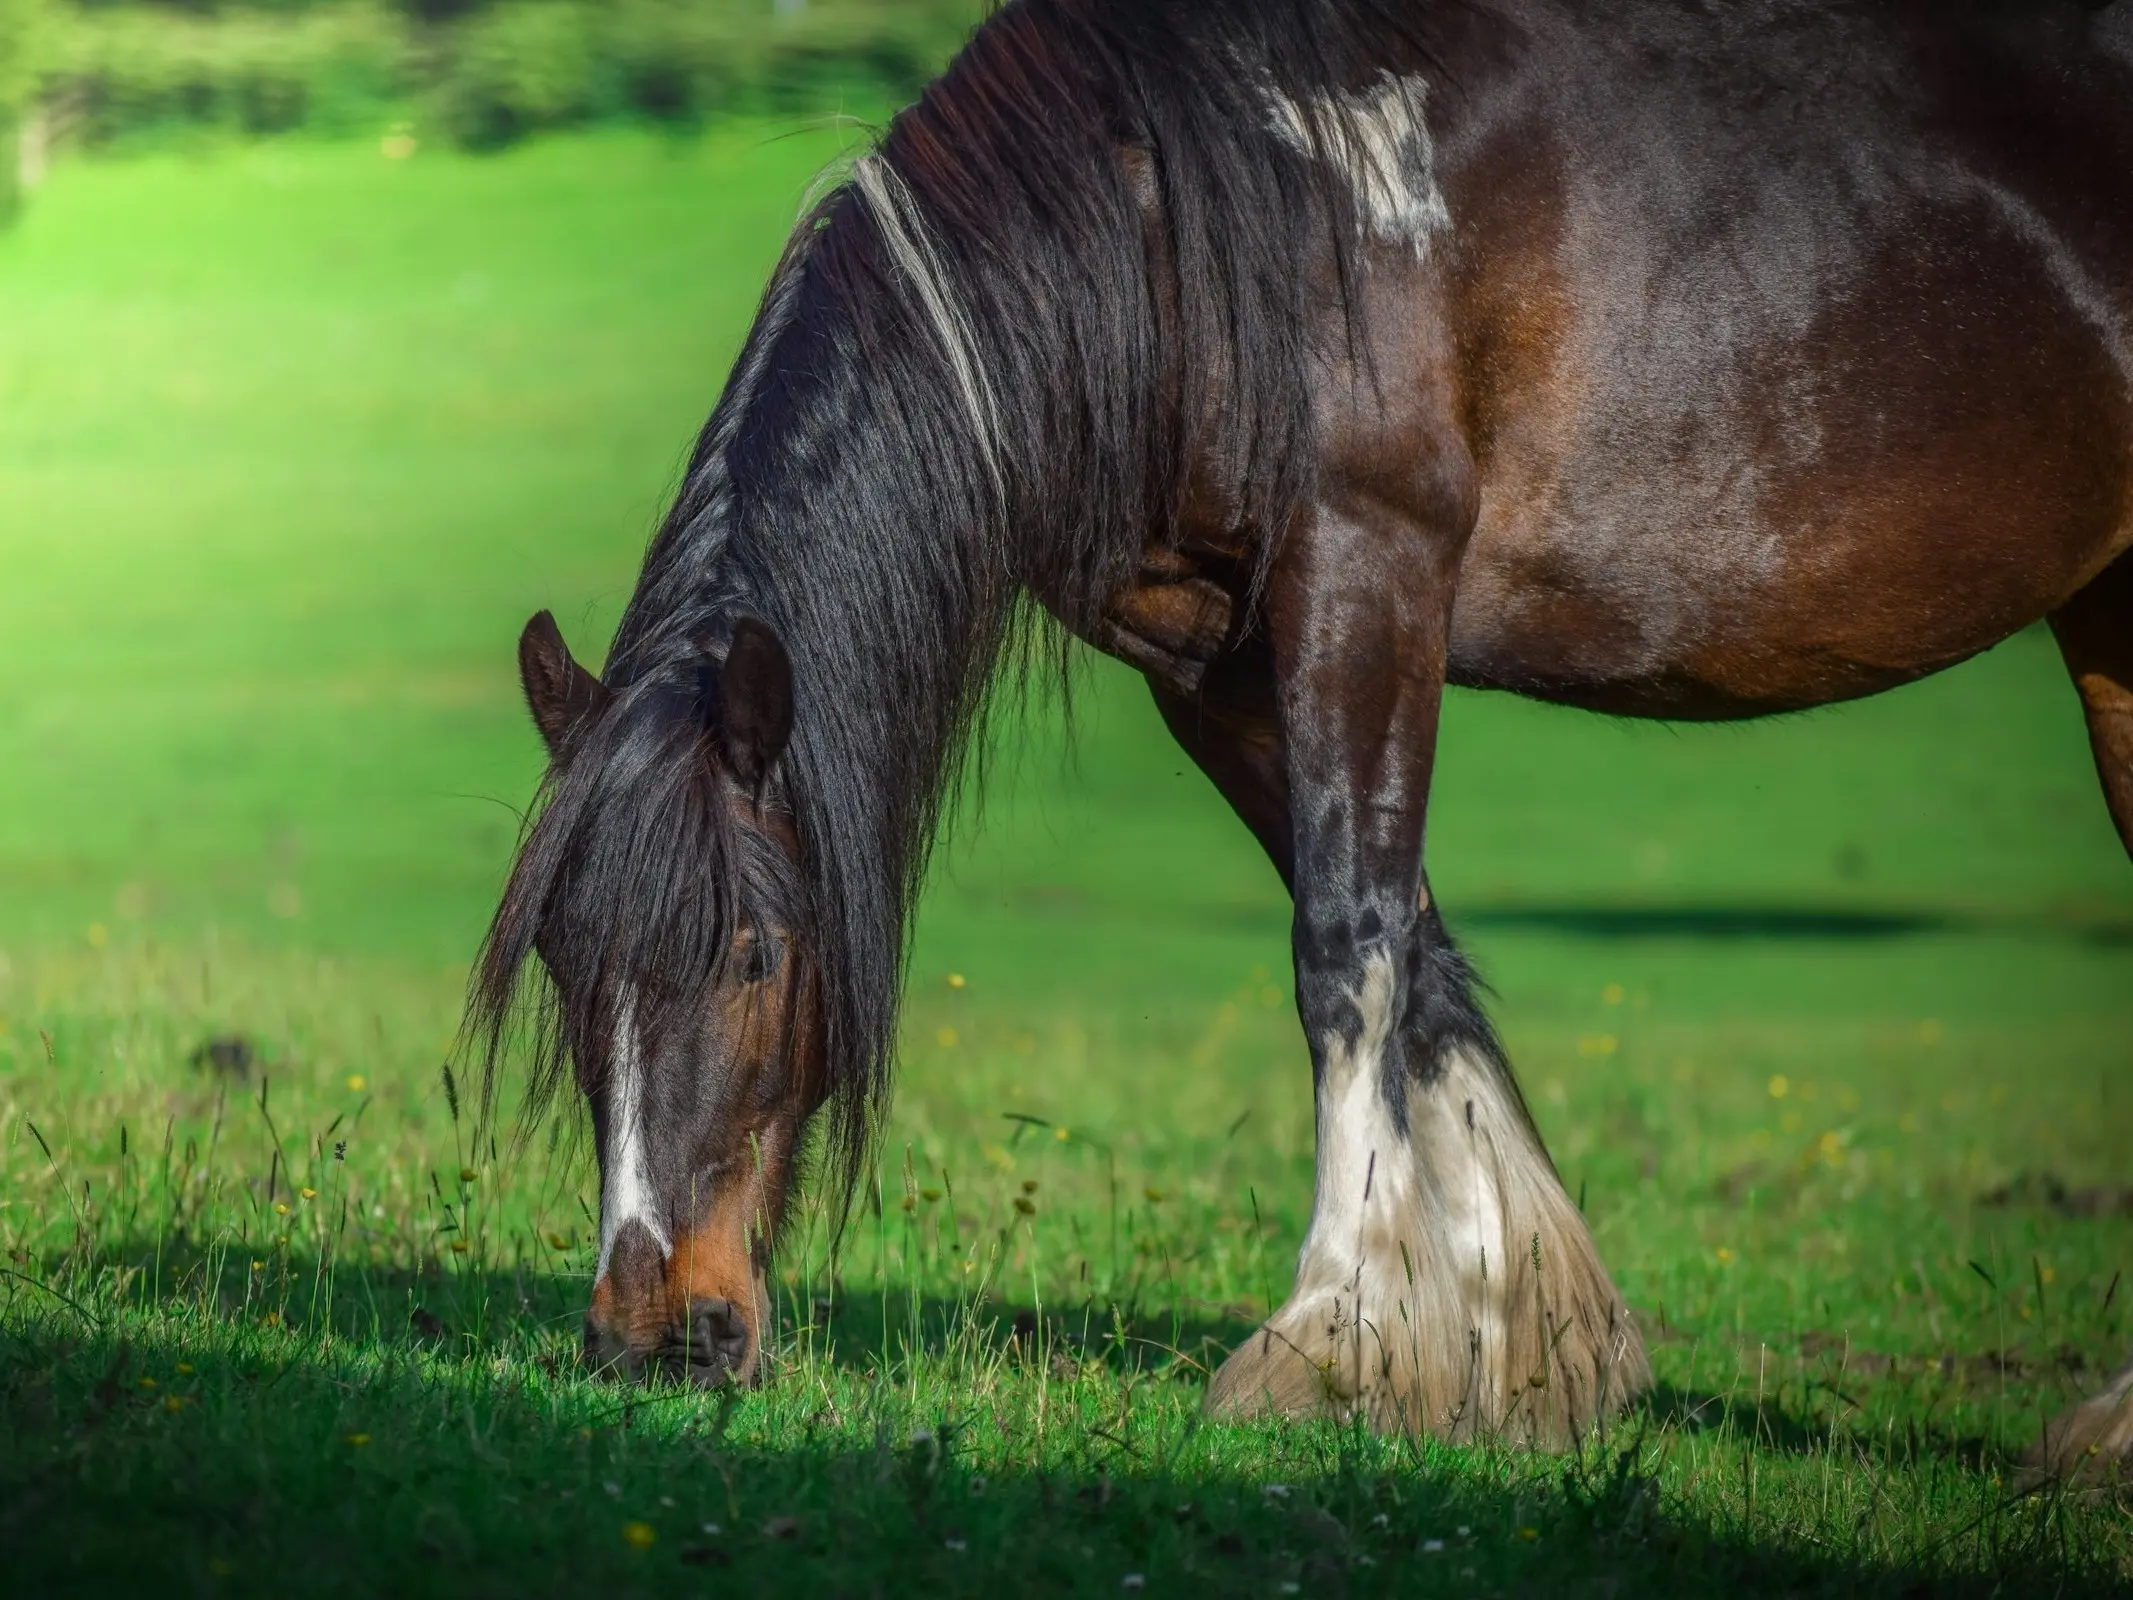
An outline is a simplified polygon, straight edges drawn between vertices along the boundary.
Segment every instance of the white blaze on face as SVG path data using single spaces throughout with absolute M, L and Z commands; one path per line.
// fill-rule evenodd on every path
M 602 1162 L 601 1241 L 595 1280 L 605 1275 L 616 1236 L 628 1221 L 641 1222 L 665 1254 L 671 1252 L 671 1240 L 656 1207 L 645 1138 L 643 1082 L 645 1069 L 634 1019 L 634 995 L 626 997 L 621 1007 L 611 1057 L 607 1090 L 609 1101 Z
M 1274 127 L 1295 149 L 1329 163 L 1347 177 L 1361 222 L 1370 232 L 1426 256 L 1431 236 L 1449 228 L 1451 220 L 1434 173 L 1434 146 L 1425 120 L 1426 84 L 1420 79 L 1387 73 L 1364 91 L 1324 96 L 1308 108 L 1276 95 L 1272 103 Z

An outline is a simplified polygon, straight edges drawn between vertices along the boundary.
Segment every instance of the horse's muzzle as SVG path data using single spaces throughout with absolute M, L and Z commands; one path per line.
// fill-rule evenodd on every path
M 597 1375 L 631 1381 L 663 1378 L 708 1387 L 754 1382 L 760 1368 L 758 1339 L 742 1304 L 728 1295 L 694 1293 L 646 1228 L 632 1221 L 619 1232 L 609 1256 L 608 1268 L 595 1285 L 584 1328 L 584 1358 L 587 1368 Z

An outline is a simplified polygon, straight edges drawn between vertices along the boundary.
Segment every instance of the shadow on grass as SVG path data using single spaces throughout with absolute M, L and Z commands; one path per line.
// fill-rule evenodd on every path
M 144 1248 L 117 1270 L 139 1312 L 277 1329 L 300 1338 L 327 1336 L 376 1349 L 451 1358 L 524 1360 L 552 1382 L 589 1379 L 578 1354 L 587 1285 L 581 1276 L 537 1270 L 345 1267 L 333 1272 L 317 1260 L 277 1262 L 268 1274 L 211 1254 L 180 1261 Z M 779 1285 L 772 1367 L 826 1370 L 868 1381 L 945 1360 L 973 1370 L 989 1366 L 1064 1380 L 1096 1376 L 1115 1383 L 1166 1382 L 1198 1389 L 1258 1325 L 1242 1308 L 1136 1315 L 1095 1298 L 1076 1305 L 1040 1307 L 1000 1296 L 948 1298 L 891 1287 L 820 1284 L 816 1292 Z M 2018 1463 L 1992 1441 L 1912 1418 L 1898 1431 L 1865 1432 L 1841 1420 L 1866 1414 L 1859 1400 L 1818 1374 L 1783 1361 L 1769 1389 L 1761 1394 L 1656 1384 L 1616 1427 L 1745 1437 L 1765 1452 L 1804 1457 L 1826 1455 L 1840 1431 L 1847 1451 L 1865 1460 L 1912 1465 L 1929 1456 L 1981 1472 L 2011 1474 Z M 615 1388 L 618 1406 L 632 1397 Z
M 2113 1574 L 2090 1554 L 2083 1508 L 2072 1500 L 2005 1500 L 1979 1479 L 1956 1480 L 1893 1531 L 1864 1516 L 1803 1530 L 1773 1508 L 1662 1484 L 1636 1442 L 1572 1460 L 1388 1441 L 1336 1426 L 1202 1426 L 1189 1395 L 1139 1398 L 1113 1380 L 967 1393 L 952 1373 L 930 1386 L 819 1372 L 742 1397 L 672 1391 L 626 1397 L 502 1360 L 333 1343 L 255 1324 L 85 1325 L 72 1318 L 22 1318 L 18 1304 L 0 1320 L 0 1533 L 18 1592 L 133 1592 L 151 1583 L 222 1592 L 506 1594 L 747 1590 L 841 1593 L 1117 1593 L 1139 1581 L 1150 1591 L 1346 1594 L 1450 1592 L 1570 1595 L 2112 1592 Z
M 1691 940 L 1721 942 L 1814 943 L 1881 942 L 1928 936 L 2049 936 L 2108 949 L 2133 947 L 2133 921 L 2068 914 L 1973 914 L 1946 910 L 1789 905 L 1540 905 L 1452 907 L 1448 914 L 1455 927 L 1548 933 L 1605 941 Z
M 573 1354 L 583 1283 L 561 1273 L 345 1271 L 315 1297 L 298 1265 L 237 1290 L 202 1260 L 149 1283 L 83 1285 L 64 1302 L 16 1283 L 0 1305 L 0 1543 L 22 1592 L 137 1590 L 145 1580 L 227 1592 L 526 1594 L 620 1587 L 639 1593 L 803 1586 L 831 1593 L 1115 1593 L 1136 1572 L 1150 1590 L 1343 1595 L 1416 1591 L 1580 1595 L 2116 1592 L 2125 1543 L 2119 1509 L 2062 1496 L 2009 1496 L 1976 1441 L 1844 1441 L 1774 1404 L 1665 1387 L 1575 1459 L 1384 1438 L 1333 1424 L 1208 1425 L 1197 1413 L 1204 1362 L 1249 1331 L 1233 1317 L 1134 1323 L 1087 1311 L 848 1292 L 827 1314 L 788 1318 L 784 1356 L 767 1386 L 745 1394 L 609 1386 L 584 1380 Z

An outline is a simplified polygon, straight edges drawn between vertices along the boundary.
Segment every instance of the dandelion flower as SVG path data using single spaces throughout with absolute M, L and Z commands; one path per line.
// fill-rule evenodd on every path
M 650 1524 L 640 1521 L 632 1521 L 625 1524 L 623 1530 L 623 1538 L 633 1548 L 641 1551 L 649 1549 L 656 1541 L 656 1532 Z
M 308 1201 L 316 1198 L 317 1192 L 315 1188 L 304 1186 L 299 1191 L 300 1197 L 304 1200 Z
M 1717 1260 L 1722 1264 L 1731 1264 L 1736 1258 L 1736 1254 L 1731 1248 L 1722 1246 L 1715 1251 Z
M 947 975 L 947 983 L 950 988 L 959 990 L 965 988 L 968 980 L 961 972 L 952 972 Z
M 1060 1142 L 1067 1142 L 1070 1136 L 1069 1129 L 1064 1125 L 1054 1127 L 1054 1138 Z
M 937 1034 L 937 1042 L 942 1049 L 953 1048 L 959 1043 L 959 1031 L 953 1027 L 942 1027 Z
M 148 1391 L 157 1388 L 157 1380 L 149 1376 L 143 1376 L 138 1381 L 138 1387 Z
M 276 1201 L 273 1207 L 274 1212 L 278 1215 L 285 1216 L 289 1214 L 291 1208 L 287 1202 L 283 1201 Z
M 1783 1074 L 1772 1075 L 1768 1081 L 1767 1088 L 1769 1096 L 1774 1099 L 1784 1099 L 1790 1091 L 1789 1079 Z
M 367 1087 L 367 1079 L 362 1073 L 349 1074 L 345 1081 L 346 1088 L 352 1092 L 360 1093 Z
M 367 1446 L 371 1441 L 371 1436 L 366 1432 L 352 1432 L 346 1435 L 346 1441 L 351 1447 L 360 1448 Z
M 166 1412 L 174 1414 L 180 1411 L 191 1402 L 190 1397 L 175 1395 L 165 1396 L 163 1405 Z

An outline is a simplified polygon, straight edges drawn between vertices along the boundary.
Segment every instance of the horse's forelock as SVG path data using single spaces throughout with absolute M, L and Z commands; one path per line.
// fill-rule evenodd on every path
M 471 1044 L 484 1069 L 485 1104 L 494 1108 L 505 1054 L 516 1044 L 529 1056 L 525 1124 L 546 1111 L 576 1063 L 601 1072 L 617 1005 L 629 994 L 640 1033 L 652 1040 L 688 1023 L 707 990 L 720 980 L 738 922 L 768 915 L 786 919 L 778 877 L 744 841 L 705 741 L 694 662 L 682 662 L 631 683 L 545 779 L 474 973 L 469 1011 Z

